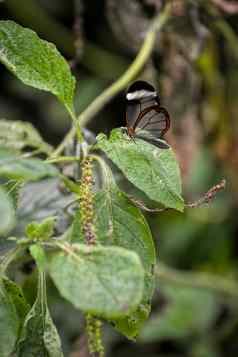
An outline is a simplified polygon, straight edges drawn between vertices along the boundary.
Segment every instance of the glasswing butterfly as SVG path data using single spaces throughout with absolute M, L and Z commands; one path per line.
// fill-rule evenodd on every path
M 135 81 L 128 89 L 126 95 L 126 111 L 127 133 L 130 138 L 139 138 L 163 149 L 169 148 L 169 145 L 165 141 L 161 140 L 170 127 L 170 118 L 169 114 L 165 108 L 160 106 L 160 100 L 158 94 L 153 86 L 147 82 L 143 81 Z

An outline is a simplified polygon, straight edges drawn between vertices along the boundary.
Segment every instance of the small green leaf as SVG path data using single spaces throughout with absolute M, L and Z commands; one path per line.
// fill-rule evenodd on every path
M 43 220 L 44 221 L 40 223 L 36 222 L 32 222 L 26 226 L 26 234 L 29 239 L 43 240 L 47 240 L 53 235 L 54 231 L 55 221 L 56 217 L 47 217 L 47 218 Z
M 15 121 L 3 119 L 0 119 L 0 147 L 10 149 L 21 150 L 28 146 L 33 148 L 49 154 L 52 150 L 51 146 L 44 142 L 42 138 L 38 132 L 31 123 L 20 121 Z
M 129 339 L 135 341 L 149 316 L 151 311 L 151 303 L 147 304 L 146 305 L 146 301 L 142 302 L 139 306 L 135 312 L 123 318 L 119 319 L 113 321 L 117 330 Z
M 178 286 L 179 285 L 167 284 L 160 284 L 161 293 L 169 300 L 163 311 L 152 317 L 145 325 L 140 337 L 141 341 L 151 342 L 171 338 L 183 338 L 195 335 L 201 333 L 204 335 L 205 331 L 210 327 L 215 320 L 218 311 L 215 297 L 211 292 L 195 288 Z
M 30 181 L 35 181 L 45 177 L 58 176 L 58 170 L 53 166 L 39 159 L 27 158 L 20 158 L 14 153 L 8 150 L 0 149 L 0 177 L 10 179 Z
M 2 186 L 0 186 L 0 235 L 5 235 L 14 227 L 15 221 L 15 212 L 12 200 Z
M 38 244 L 35 244 L 30 246 L 30 252 L 35 261 L 36 261 L 37 265 L 38 268 L 40 272 L 44 272 L 46 267 L 47 260 L 44 249 Z
M 117 247 L 88 246 L 81 244 L 73 244 L 72 246 L 66 245 L 63 252 L 52 254 L 49 261 L 49 270 L 52 278 L 62 296 L 68 300 L 76 307 L 86 312 L 107 318 L 114 318 L 126 315 L 136 309 L 142 298 L 144 283 L 144 272 L 139 258 L 136 253 Z
M 44 273 L 40 273 L 39 277 L 37 297 L 35 302 L 31 309 L 26 317 L 18 345 L 17 356 L 20 357 L 31 357 L 35 356 L 50 357 L 63 357 L 60 340 L 56 329 L 50 316 L 47 305 L 45 288 L 46 290 L 45 281 L 45 277 Z
M 14 350 L 15 346 L 18 336 L 20 324 L 18 315 L 15 307 L 13 302 L 11 298 L 8 294 L 6 290 L 2 280 L 0 280 L 0 357 L 9 357 Z
M 0 61 L 24 83 L 38 89 L 48 91 L 57 96 L 60 101 L 63 102 L 69 112 L 73 113 L 73 99 L 75 87 L 75 80 L 70 71 L 69 66 L 64 58 L 60 54 L 53 44 L 43 40 L 41 40 L 35 32 L 19 25 L 12 21 L 0 21 Z
M 127 135 L 122 133 L 121 129 L 115 129 L 112 132 L 108 140 L 104 134 L 97 135 L 98 143 L 96 147 L 104 151 L 107 155 L 118 167 L 121 170 L 128 180 L 141 190 L 145 192 L 150 199 L 160 203 L 167 207 L 173 208 L 183 212 L 184 204 L 181 194 L 181 182 L 179 168 L 174 154 L 171 149 L 161 149 L 140 139 L 131 140 Z

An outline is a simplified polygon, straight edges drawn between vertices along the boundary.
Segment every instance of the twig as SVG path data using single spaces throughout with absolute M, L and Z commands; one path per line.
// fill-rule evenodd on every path
M 238 283 L 230 278 L 225 278 L 214 274 L 199 272 L 182 272 L 168 267 L 162 263 L 160 263 L 156 266 L 155 273 L 160 282 L 164 282 L 176 284 L 180 286 L 185 286 L 193 288 L 198 288 L 210 290 L 214 292 L 218 293 L 224 296 L 234 298 L 237 302 L 238 294 Z
M 146 211 L 152 213 L 156 213 L 163 212 L 169 209 L 170 208 L 149 208 L 145 206 L 143 202 L 129 195 L 128 196 L 128 197 L 132 203 L 140 209 L 144 211 Z
M 47 163 L 50 163 L 65 162 L 79 161 L 80 159 L 78 157 L 74 156 L 58 156 L 50 158 L 44 161 Z
M 224 178 L 221 182 L 214 186 L 205 193 L 203 197 L 202 197 L 198 200 L 192 203 L 187 203 L 185 206 L 189 208 L 196 208 L 204 204 L 204 203 L 208 203 L 212 200 L 213 200 L 217 193 L 225 188 L 226 184 L 226 180 Z
M 208 190 L 201 198 L 194 202 L 185 204 L 186 209 L 187 208 L 196 208 L 206 203 L 208 203 L 215 198 L 216 194 L 220 191 L 224 189 L 226 185 L 226 182 L 224 178 L 222 181 Z M 152 213 L 156 213 L 163 212 L 169 209 L 171 208 L 149 208 L 144 205 L 144 203 L 139 200 L 138 200 L 131 196 L 128 196 L 131 201 L 139 208 L 145 211 Z

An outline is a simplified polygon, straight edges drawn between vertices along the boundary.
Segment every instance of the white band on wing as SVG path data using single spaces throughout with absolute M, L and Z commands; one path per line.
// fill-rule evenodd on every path
M 134 100 L 138 99 L 137 100 L 149 97 L 153 98 L 157 96 L 157 94 L 154 90 L 154 92 L 145 90 L 137 90 L 139 91 L 131 92 L 132 93 L 127 93 L 126 98 L 128 100 Z

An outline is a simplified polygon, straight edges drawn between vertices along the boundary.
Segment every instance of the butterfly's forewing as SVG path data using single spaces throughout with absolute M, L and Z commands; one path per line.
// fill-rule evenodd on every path
M 126 113 L 127 128 L 134 128 L 134 126 L 138 117 L 140 114 L 140 102 L 138 101 L 129 101 L 131 102 L 127 102 Z
M 144 81 L 136 81 L 129 87 L 126 96 L 126 112 L 127 128 L 128 132 L 133 133 L 135 129 L 136 123 L 141 112 L 145 109 L 151 106 L 159 104 L 157 94 L 153 86 L 148 83 Z
M 168 112 L 163 108 L 158 105 L 154 105 L 144 109 L 139 115 L 134 125 L 134 129 L 138 134 L 140 130 L 145 130 L 150 133 L 150 137 L 151 136 L 158 138 L 162 137 L 169 128 L 170 126 L 170 120 Z

